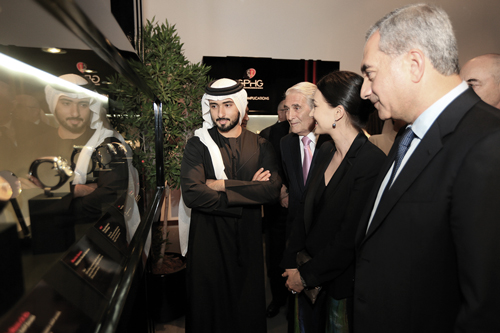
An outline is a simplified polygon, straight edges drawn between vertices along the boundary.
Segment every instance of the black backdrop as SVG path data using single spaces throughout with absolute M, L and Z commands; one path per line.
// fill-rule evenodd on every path
M 211 66 L 209 76 L 214 79 L 224 78 L 228 78 L 236 80 L 241 80 L 244 85 L 248 95 L 250 114 L 264 114 L 275 115 L 277 106 L 287 89 L 297 83 L 304 81 L 315 83 L 325 75 L 333 71 L 339 70 L 339 62 L 335 61 L 305 60 L 292 60 L 265 58 L 243 57 L 218 57 L 206 56 L 202 58 L 204 64 Z

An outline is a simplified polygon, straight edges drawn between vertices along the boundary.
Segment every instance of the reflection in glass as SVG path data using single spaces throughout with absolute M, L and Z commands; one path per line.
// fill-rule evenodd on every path
M 64 195 L 71 194 L 71 203 L 68 209 L 75 217 L 76 223 L 87 223 L 108 217 L 123 225 L 123 237 L 130 241 L 140 221 L 139 210 L 135 199 L 139 191 L 138 173 L 131 163 L 132 152 L 121 135 L 110 126 L 106 116 L 107 98 L 96 92 L 93 84 L 83 76 L 75 74 L 67 74 L 57 77 L 44 72 L 4 55 L 0 55 L 0 170 L 10 170 L 19 176 L 24 190 L 19 199 L 19 205 L 25 216 L 29 216 L 28 201 L 42 193 L 44 189 Z M 0 217 L 0 221 L 14 221 L 16 217 L 15 212 L 5 208 Z M 37 171 L 28 170 L 31 164 Z M 69 167 L 61 161 L 68 160 Z
M 0 201 L 6 201 L 17 198 L 21 193 L 22 190 L 20 181 L 18 179 L 13 173 L 7 170 L 2 170 L 4 171 L 0 171 Z
M 64 185 L 73 174 L 73 172 L 66 160 L 60 157 L 43 157 L 35 160 L 31 165 L 29 170 L 30 180 L 45 190 L 46 192 L 55 190 Z

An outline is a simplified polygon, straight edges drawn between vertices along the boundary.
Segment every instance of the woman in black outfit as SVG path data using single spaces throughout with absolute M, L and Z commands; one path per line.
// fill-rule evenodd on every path
M 294 316 L 294 332 L 352 332 L 352 303 L 355 260 L 355 235 L 364 205 L 385 157 L 384 153 L 369 141 L 362 130 L 374 108 L 370 102 L 360 98 L 360 91 L 363 81 L 362 77 L 352 72 L 338 71 L 329 74 L 318 82 L 314 100 L 314 108 L 309 115 L 316 120 L 315 134 L 329 134 L 333 140 L 323 144 L 318 153 L 312 179 L 302 207 L 303 211 L 295 220 L 287 248 L 282 262 L 287 280 L 286 285 L 296 296 Z M 322 288 L 314 305 L 305 294 L 304 288 L 310 289 L 318 286 Z M 301 258 L 310 257 L 309 261 L 298 267 L 297 262 L 298 252 Z

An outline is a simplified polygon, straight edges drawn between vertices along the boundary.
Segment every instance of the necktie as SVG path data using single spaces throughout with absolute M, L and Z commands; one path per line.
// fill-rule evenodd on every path
M 304 136 L 302 140 L 304 147 L 304 155 L 302 167 L 304 183 L 305 186 L 312 159 L 312 153 L 311 149 L 309 145 L 311 141 L 310 137 Z
M 389 189 L 391 186 L 397 171 L 398 170 L 405 155 L 408 150 L 411 143 L 415 136 L 414 132 L 412 131 L 411 126 L 407 127 L 402 136 L 402 138 L 399 144 L 394 163 L 394 166 L 388 183 L 387 184 L 386 189 Z

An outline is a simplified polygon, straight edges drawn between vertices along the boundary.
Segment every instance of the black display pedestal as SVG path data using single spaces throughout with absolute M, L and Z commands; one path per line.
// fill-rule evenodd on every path
M 74 218 L 69 208 L 73 196 L 69 193 L 53 193 L 53 197 L 48 197 L 43 193 L 29 200 L 29 206 L 31 226 L 32 244 L 32 248 L 33 254 L 53 253 L 66 251 L 75 241 Z
M 24 285 L 22 268 L 21 255 L 17 230 L 17 227 L 15 223 L 0 223 L 0 272 L 3 272 L 0 275 L 0 316 L 7 312 L 18 300 L 24 294 Z

